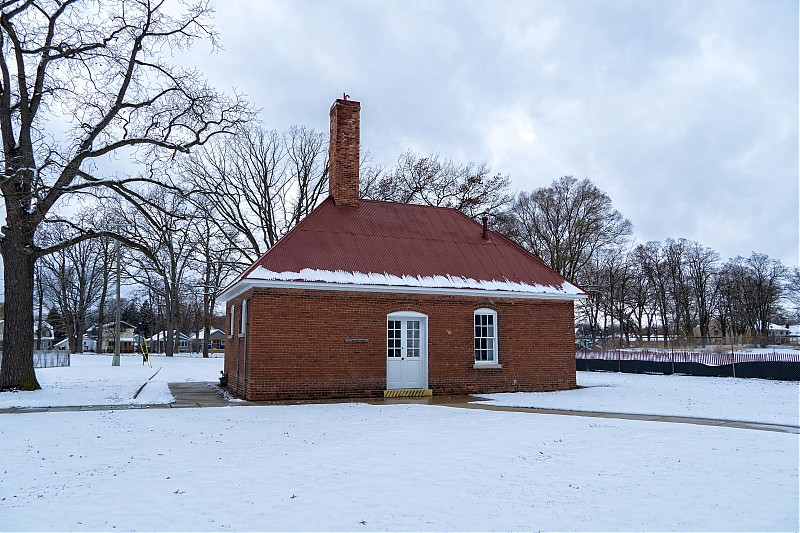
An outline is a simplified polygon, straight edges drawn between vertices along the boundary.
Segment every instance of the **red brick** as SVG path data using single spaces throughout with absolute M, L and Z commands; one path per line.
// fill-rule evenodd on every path
M 357 206 L 359 202 L 360 127 L 360 103 L 355 101 L 336 99 L 330 110 L 329 184 L 329 194 L 333 199 L 336 205 L 347 206 Z
M 435 394 L 451 394 L 557 390 L 575 388 L 573 305 L 571 301 L 361 292 L 256 288 L 227 303 L 235 305 L 237 330 L 226 344 L 225 365 L 230 392 L 250 400 L 300 399 L 381 396 L 386 386 L 386 320 L 389 312 L 414 311 L 428 315 L 428 384 Z M 498 358 L 501 369 L 473 369 L 473 311 L 480 308 L 493 308 L 498 314 Z M 247 337 L 238 337 L 238 321 L 243 297 L 249 300 Z M 369 342 L 361 344 L 345 343 L 345 338 L 364 338 Z

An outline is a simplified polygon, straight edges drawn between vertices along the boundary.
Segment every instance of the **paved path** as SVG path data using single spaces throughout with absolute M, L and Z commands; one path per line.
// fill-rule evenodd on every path
M 213 407 L 222 407 L 242 403 L 229 401 L 215 382 L 186 382 L 184 383 L 168 383 L 168 387 L 176 401 L 166 404 L 121 404 L 78 406 L 39 407 L 29 407 L 7 408 L 0 409 L 0 414 L 17 413 L 17 414 L 47 412 L 82 411 L 100 411 L 123 410 L 150 409 L 190 408 Z
M 519 412 L 552 415 L 631 420 L 687 424 L 800 434 L 800 426 L 718 419 L 688 417 L 564 410 L 524 407 L 508 407 L 474 402 L 486 399 L 476 396 L 437 396 L 422 398 L 354 399 L 303 401 L 261 402 L 239 401 L 228 400 L 215 382 L 186 382 L 184 383 L 170 383 L 169 388 L 176 401 L 168 404 L 137 404 L 14 408 L 0 409 L 0 414 L 77 411 L 103 411 L 137 409 L 207 408 L 212 407 L 315 404 L 326 403 L 367 403 L 372 405 L 417 404 L 436 405 L 454 408 L 512 412 Z

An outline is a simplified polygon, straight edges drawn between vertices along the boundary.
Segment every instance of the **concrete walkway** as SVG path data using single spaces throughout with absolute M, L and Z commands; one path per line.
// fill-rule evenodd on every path
M 289 405 L 336 403 L 366 403 L 372 405 L 414 404 L 435 405 L 454 408 L 567 416 L 645 421 L 654 422 L 687 424 L 800 434 L 800 426 L 731 420 L 688 417 L 563 410 L 526 407 L 510 407 L 479 403 L 475 402 L 487 399 L 476 396 L 438 396 L 418 398 L 400 398 L 350 399 L 303 401 L 260 402 L 229 400 L 215 382 L 185 382 L 168 384 L 175 401 L 168 404 L 135 404 L 15 408 L 0 409 L 0 414 L 78 411 L 103 411 L 141 409 L 204 408 L 211 407 Z
M 166 404 L 118 404 L 79 406 L 35 407 L 0 408 L 0 414 L 7 414 L 14 413 L 18 414 L 48 412 L 83 411 L 102 411 L 148 409 L 196 408 L 215 407 L 223 407 L 231 405 L 238 405 L 243 402 L 232 402 L 227 399 L 221 389 L 213 382 L 185 382 L 181 383 L 169 383 L 168 387 L 176 401 Z

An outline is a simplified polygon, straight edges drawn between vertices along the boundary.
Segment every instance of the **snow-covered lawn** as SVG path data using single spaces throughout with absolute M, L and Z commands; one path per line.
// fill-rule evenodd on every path
M 0 414 L 0 526 L 4 530 L 366 530 L 798 530 L 798 519 L 800 437 L 796 434 L 654 422 L 471 410 L 431 405 L 376 405 L 343 403 L 309 405 Z M 705 416 L 796 424 L 798 384 L 757 380 L 579 373 L 579 383 L 589 388 L 558 393 L 497 395 L 510 405 L 533 404 L 559 408 Z M 0 393 L 0 406 L 130 404 L 137 388 L 161 368 L 136 401 L 147 403 L 171 401 L 167 382 L 217 379 L 223 360 L 154 357 L 152 370 L 135 357 L 124 357 L 120 368 L 111 367 L 110 356 L 74 356 L 72 367 L 36 371 L 45 389 L 28 393 Z
M 0 417 L 0 457 L 4 458 L 0 483 L 0 521 L 4 530 L 352 530 L 793 530 L 798 529 L 798 435 L 705 426 L 471 410 L 422 405 L 329 404 L 318 405 L 9 414 Z
M 753 379 L 700 377 L 673 375 L 652 375 L 594 372 L 577 372 L 578 385 L 584 388 L 574 390 L 542 393 L 509 393 L 481 395 L 491 399 L 490 404 L 519 407 L 533 407 L 558 409 L 699 417 L 794 425 L 800 425 L 800 383 L 793 381 L 780 381 Z
M 166 385 L 171 382 L 194 381 L 215 381 L 223 367 L 223 359 L 181 356 L 169 357 L 151 356 L 152 368 L 142 364 L 142 356 L 122 355 L 120 367 L 112 367 L 112 355 L 95 355 L 73 354 L 71 358 L 71 367 L 37 369 L 36 374 L 42 390 L 27 392 L 0 392 L 0 408 L 17 407 L 83 406 L 90 405 L 168 403 L 174 400 Z M 132 398 L 145 381 L 147 384 L 136 399 Z

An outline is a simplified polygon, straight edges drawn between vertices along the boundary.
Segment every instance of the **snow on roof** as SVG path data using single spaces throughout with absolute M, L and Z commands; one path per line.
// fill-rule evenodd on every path
M 186 335 L 192 339 L 205 339 L 205 330 L 198 330 L 200 331 L 187 333 Z M 224 336 L 224 332 L 218 328 L 210 327 L 210 337 L 218 336 L 216 337 Z
M 146 339 L 148 341 L 158 341 L 165 340 L 168 334 L 167 330 L 163 330 L 159 332 Z M 189 339 L 189 336 L 185 333 L 180 331 L 180 339 Z M 174 333 L 174 329 L 170 335 L 174 336 L 175 332 Z
M 387 274 L 319 270 L 311 269 L 303 269 L 299 272 L 274 272 L 259 266 L 248 275 L 246 279 L 257 279 L 283 281 L 302 281 L 360 285 L 378 285 L 412 287 L 477 289 L 500 291 L 552 294 L 578 295 L 584 292 L 566 281 L 559 287 L 544 285 L 522 283 L 505 280 L 478 280 L 470 278 L 448 276 L 398 276 Z
M 240 281 L 253 280 L 268 282 L 309 282 L 342 285 L 481 290 L 514 294 L 538 294 L 573 299 L 585 296 L 585 292 L 549 268 L 538 258 L 494 230 L 484 239 L 481 225 L 455 209 L 379 201 L 361 200 L 357 207 L 337 206 L 329 197 L 243 273 L 219 295 L 221 300 L 229 299 L 239 292 L 235 287 Z

